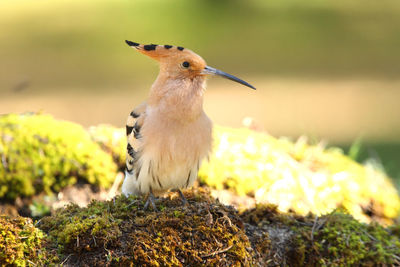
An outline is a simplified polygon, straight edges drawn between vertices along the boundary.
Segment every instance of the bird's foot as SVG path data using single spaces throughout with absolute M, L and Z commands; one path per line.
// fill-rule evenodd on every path
M 154 211 L 158 211 L 158 210 L 155 204 L 155 197 L 152 192 L 150 192 L 147 198 L 147 200 L 144 206 L 144 210 L 147 210 L 149 206 L 150 205 L 151 205 Z
M 182 205 L 185 206 L 189 205 L 189 203 L 180 189 L 177 190 L 180 196 L 182 201 Z

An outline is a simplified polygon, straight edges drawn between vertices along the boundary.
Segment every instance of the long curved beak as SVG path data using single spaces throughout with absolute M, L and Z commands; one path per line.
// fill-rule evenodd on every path
M 256 88 L 248 83 L 232 75 L 219 70 L 211 67 L 210 66 L 206 66 L 201 73 L 204 74 L 208 74 L 221 76 L 230 80 L 234 81 L 251 88 L 255 90 L 256 90 Z

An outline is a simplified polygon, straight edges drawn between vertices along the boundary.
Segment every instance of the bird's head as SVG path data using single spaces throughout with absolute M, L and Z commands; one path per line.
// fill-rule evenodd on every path
M 240 83 L 253 89 L 255 89 L 253 86 L 242 80 L 234 76 L 214 68 L 208 66 L 202 57 L 190 50 L 179 46 L 165 45 L 158 45 L 152 44 L 148 45 L 144 45 L 126 40 L 126 43 L 140 52 L 160 62 L 160 69 L 170 77 L 180 79 L 188 78 L 192 79 L 196 77 L 210 75 L 218 75 L 236 82 Z

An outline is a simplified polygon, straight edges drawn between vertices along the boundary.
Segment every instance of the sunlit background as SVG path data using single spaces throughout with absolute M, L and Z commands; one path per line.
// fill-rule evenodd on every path
M 77 122 L 87 126 L 106 122 L 122 128 L 131 109 L 144 100 L 158 70 L 156 63 L 126 46 L 124 39 L 145 43 L 180 45 L 193 50 L 202 56 L 209 65 L 240 77 L 257 87 L 257 92 L 220 78 L 209 79 L 204 108 L 216 124 L 238 127 L 242 125 L 244 117 L 252 117 L 256 126 L 275 136 L 287 136 L 294 139 L 306 134 L 311 142 L 326 141 L 331 145 L 339 145 L 347 151 L 353 145 L 352 156 L 361 161 L 371 157 L 382 165 L 391 177 L 400 178 L 400 1 L 380 1 L 264 0 L 211 0 L 205 1 L 163 0 L 46 0 L 30 1 L 0 0 L 0 113 L 42 111 L 52 114 L 59 118 Z

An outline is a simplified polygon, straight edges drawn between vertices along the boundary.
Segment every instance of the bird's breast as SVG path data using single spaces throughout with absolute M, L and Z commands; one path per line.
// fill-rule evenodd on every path
M 160 163 L 161 167 L 165 172 L 177 165 L 191 165 L 196 164 L 210 153 L 212 142 L 212 124 L 210 120 L 203 111 L 195 120 L 181 122 L 169 117 L 163 116 L 163 113 L 156 110 L 146 111 L 147 116 L 143 124 L 141 132 L 142 134 L 142 151 Z

